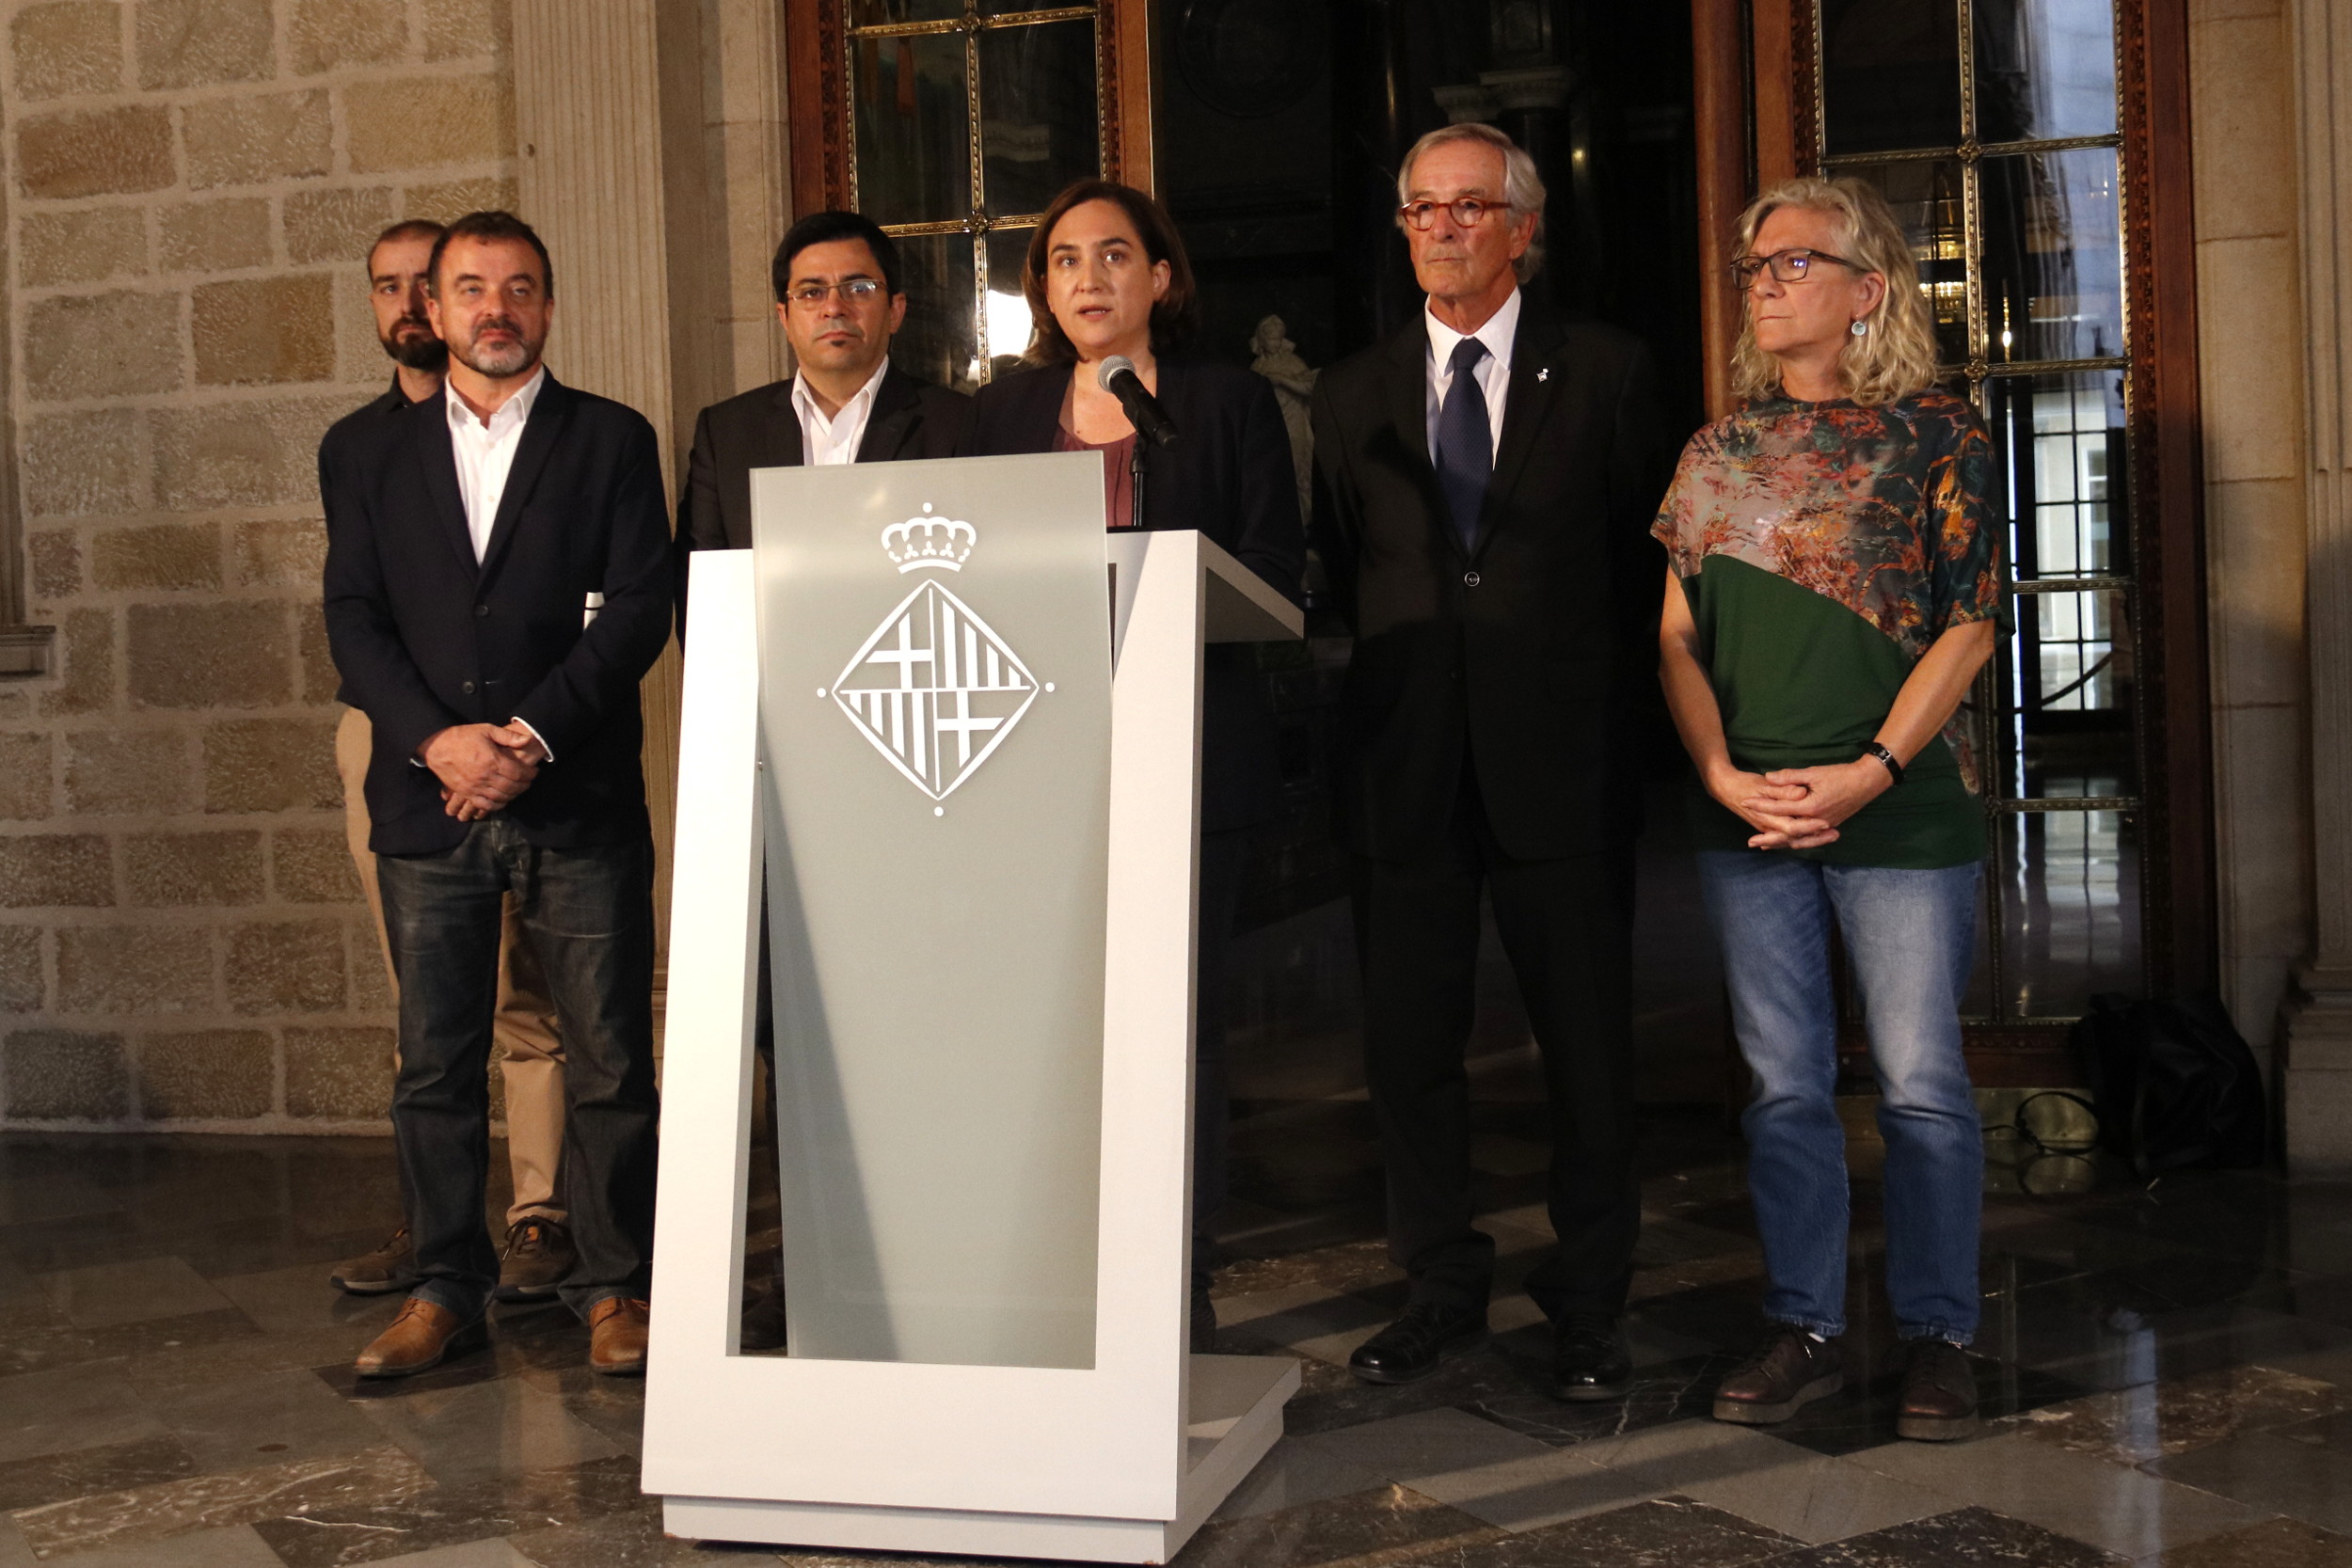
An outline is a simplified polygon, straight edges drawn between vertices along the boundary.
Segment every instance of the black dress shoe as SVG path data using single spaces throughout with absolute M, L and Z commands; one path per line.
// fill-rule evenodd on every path
M 1579 1402 L 1607 1402 L 1623 1398 L 1629 1389 L 1632 1371 L 1628 1345 L 1614 1317 L 1578 1314 L 1564 1318 L 1555 1328 L 1553 1365 L 1556 1391 L 1561 1400 Z
M 1485 1310 L 1418 1302 L 1408 1307 L 1401 1316 L 1361 1346 L 1351 1356 L 1348 1369 L 1362 1381 L 1382 1385 L 1406 1384 L 1431 1374 L 1446 1357 L 1483 1344 L 1487 1333 Z

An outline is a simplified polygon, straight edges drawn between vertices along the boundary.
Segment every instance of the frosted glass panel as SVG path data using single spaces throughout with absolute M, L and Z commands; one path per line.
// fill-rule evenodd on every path
M 762 790 L 774 1001 L 781 1226 L 790 1354 L 796 1357 L 1064 1368 L 1093 1366 L 1107 850 L 1109 676 L 1098 459 L 1078 453 L 758 471 L 753 477 L 762 691 Z

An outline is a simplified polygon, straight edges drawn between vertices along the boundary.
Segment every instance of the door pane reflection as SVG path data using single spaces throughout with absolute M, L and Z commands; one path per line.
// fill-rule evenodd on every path
M 2113 811 L 2052 811 L 2004 815 L 1998 818 L 1991 875 L 1999 880 L 2004 965 L 1998 981 L 2008 1015 L 2014 1017 L 2070 1017 L 2086 1012 L 2089 996 L 2105 990 L 2138 991 L 2140 985 L 2139 855 L 2136 814 Z
M 883 225 L 962 218 L 971 210 L 964 42 L 959 35 L 932 35 L 856 39 L 851 55 L 855 112 L 857 205 L 866 215 Z
M 2119 356 L 2124 353 L 2117 158 L 2113 149 L 2095 148 L 1984 159 L 1980 166 L 1983 222 L 1983 285 L 1988 331 L 1987 358 L 1994 363 Z
M 1979 140 L 1987 143 L 2108 135 L 2117 129 L 2113 0 L 1975 0 L 1973 9 Z
M 973 238 L 961 232 L 953 234 L 900 237 L 897 240 L 910 308 L 903 327 L 892 341 L 893 361 L 911 373 L 966 393 L 977 388 L 978 368 L 974 356 L 975 265 Z
M 1997 676 L 2003 689 L 2002 794 L 2015 800 L 2136 795 L 2140 783 L 2132 721 L 2137 698 L 2131 596 L 2122 591 L 2019 594 L 2014 600 L 2014 634 L 2006 640 Z
M 1823 55 L 1824 140 L 1827 155 L 1956 146 L 1961 138 L 1961 72 L 1956 5 L 1950 0 L 1823 0 L 1820 23 Z
M 994 216 L 1040 213 L 1065 184 L 1094 172 L 1100 165 L 1099 120 L 1094 68 L 1095 26 L 1089 19 L 985 30 L 978 37 L 979 95 L 986 209 Z
M 2128 472 L 2122 371 L 2066 375 L 1992 379 L 1985 389 L 1985 419 L 1996 450 L 1997 481 L 2006 501 L 2010 559 L 2017 579 L 2129 574 Z

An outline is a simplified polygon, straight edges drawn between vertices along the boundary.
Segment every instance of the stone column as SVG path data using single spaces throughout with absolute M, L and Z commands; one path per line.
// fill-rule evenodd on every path
M 2352 772 L 2352 5 L 2343 0 L 2296 0 L 2290 10 L 2297 81 L 2302 286 L 2307 359 L 2307 595 L 2314 922 L 2312 957 L 2296 973 L 2298 993 L 2288 1003 L 2280 1072 L 2287 1159 L 2296 1171 L 2352 1169 L 2352 817 L 2344 797 Z
M 675 8 L 651 0 L 516 0 L 513 16 L 520 199 L 524 214 L 547 241 L 554 268 L 556 322 L 548 355 L 552 371 L 568 384 L 622 402 L 648 417 L 660 438 L 665 479 L 675 472 L 679 420 L 675 385 L 671 232 L 675 207 L 691 205 L 698 192 L 670 190 L 664 150 L 676 157 L 675 136 L 665 136 L 662 24 Z M 679 673 L 675 641 L 644 682 L 645 775 L 656 841 L 661 982 L 666 987 L 669 848 L 674 824 Z M 693 159 L 701 156 L 698 112 L 690 119 Z M 684 23 L 698 40 L 694 12 Z M 679 43 L 674 32 L 668 42 L 675 61 Z

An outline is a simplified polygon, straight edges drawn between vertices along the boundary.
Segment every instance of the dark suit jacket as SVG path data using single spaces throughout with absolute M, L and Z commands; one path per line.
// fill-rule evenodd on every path
M 331 467 L 339 467 L 350 461 L 352 452 L 367 441 L 369 434 L 382 418 L 410 405 L 396 373 L 388 390 L 334 423 L 322 438 L 319 454 L 322 476 Z M 347 684 L 342 684 L 335 694 L 336 702 L 357 706 L 355 697 Z
M 1339 610 L 1357 637 L 1337 736 L 1336 811 L 1343 841 L 1361 855 L 1402 861 L 1435 847 L 1450 824 L 1467 747 L 1499 847 L 1514 858 L 1554 858 L 1624 847 L 1637 819 L 1640 767 L 1656 705 L 1657 634 L 1665 557 L 1648 532 L 1672 468 L 1647 353 L 1631 336 L 1603 325 L 1565 323 L 1529 298 L 1521 305 L 1496 471 L 1486 493 L 1475 553 L 1466 555 L 1451 524 L 1428 453 L 1425 416 L 1426 330 L 1422 322 L 1323 372 L 1313 396 L 1317 540 Z
M 749 474 L 755 468 L 800 466 L 803 462 L 802 432 L 792 400 L 791 378 L 761 387 L 705 408 L 698 418 L 684 487 L 678 502 L 676 582 L 680 630 L 683 636 L 688 573 L 685 555 L 697 549 L 750 548 L 753 545 Z M 907 374 L 893 365 L 885 371 L 854 461 L 878 462 L 950 456 L 971 401 L 966 396 Z
M 524 719 L 544 737 L 554 757 L 505 812 L 532 843 L 554 848 L 619 842 L 649 832 L 639 756 L 642 734 L 638 685 L 667 640 L 672 598 L 669 539 L 654 430 L 627 406 L 564 387 L 549 375 L 523 429 L 484 560 L 477 565 L 466 523 L 444 405 L 437 398 L 387 414 L 358 439 L 321 450 L 321 486 L 329 529 L 324 607 L 332 655 L 355 704 L 372 719 L 374 746 L 365 786 L 375 852 L 424 854 L 453 847 L 469 830 L 443 811 L 437 776 L 410 760 L 426 738 L 451 725 Z M 602 593 L 605 604 L 583 629 L 584 595 Z
M 1271 388 L 1262 377 L 1237 367 L 1163 356 L 1158 362 L 1158 400 L 1180 433 L 1175 444 L 1148 451 L 1143 511 L 1147 529 L 1198 529 L 1295 602 L 1300 597 L 1306 542 L 1297 513 L 1296 479 L 1286 431 Z M 1202 824 L 1204 832 L 1246 828 L 1271 819 L 1279 806 L 1279 769 L 1275 728 L 1251 646 L 1220 643 L 1206 650 L 1204 679 Z M 976 395 L 961 455 L 1052 451 L 1073 369 L 1062 364 L 1016 372 L 993 381 Z

